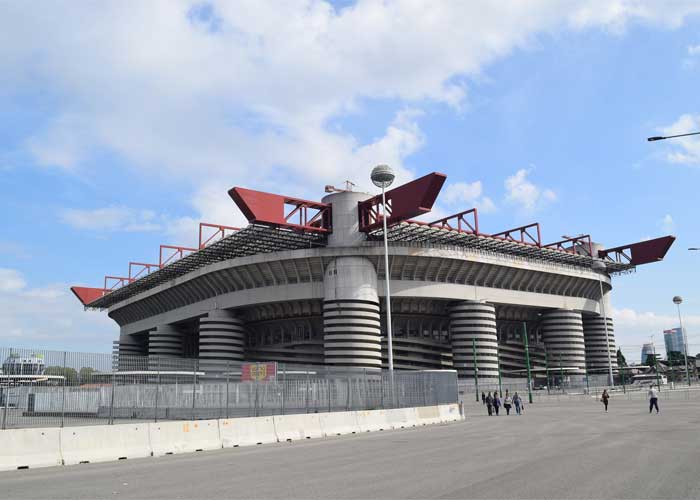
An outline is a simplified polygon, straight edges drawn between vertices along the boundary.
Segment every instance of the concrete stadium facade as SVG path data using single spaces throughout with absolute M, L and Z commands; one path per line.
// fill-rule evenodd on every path
M 202 370 L 248 361 L 276 361 L 295 364 L 321 364 L 351 368 L 374 369 L 387 368 L 386 304 L 383 232 L 376 224 L 382 217 L 376 213 L 369 223 L 361 209 L 375 198 L 366 193 L 337 190 L 315 205 L 325 211 L 322 218 L 298 225 L 266 222 L 252 201 L 232 195 L 252 224 L 141 279 L 130 280 L 117 290 L 73 288 L 86 307 L 105 309 L 121 330 L 114 352 L 120 356 L 199 357 Z M 460 377 L 473 377 L 476 368 L 480 377 L 523 376 L 525 367 L 524 331 L 528 335 L 530 359 L 535 369 L 543 367 L 546 355 L 551 366 L 577 378 L 588 372 L 606 373 L 609 353 L 616 368 L 613 320 L 602 316 L 601 310 L 610 311 L 611 273 L 632 269 L 638 262 L 621 262 L 592 244 L 587 252 L 580 240 L 572 239 L 568 247 L 528 243 L 505 232 L 505 237 L 481 234 L 476 230 L 456 229 L 443 220 L 428 225 L 387 211 L 389 267 L 395 368 L 408 370 L 455 368 Z M 593 271 L 592 260 L 605 260 L 608 272 Z M 402 201 L 398 190 L 393 203 L 395 213 Z

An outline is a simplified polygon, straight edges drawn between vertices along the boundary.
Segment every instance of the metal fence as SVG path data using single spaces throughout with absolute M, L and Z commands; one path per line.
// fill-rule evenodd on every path
M 8 428 L 108 424 L 123 422 L 240 417 L 283 414 L 399 408 L 454 403 L 458 401 L 456 372 L 448 370 L 424 371 L 394 371 L 393 377 L 386 371 L 278 364 L 274 375 L 267 380 L 244 381 L 241 363 L 213 363 L 195 359 L 122 356 L 117 360 L 109 354 L 97 354 L 0 348 L 0 360 L 4 361 L 0 378 L 0 429 Z

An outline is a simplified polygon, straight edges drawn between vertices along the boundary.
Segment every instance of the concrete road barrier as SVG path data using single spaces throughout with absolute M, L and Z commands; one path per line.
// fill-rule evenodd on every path
M 361 432 L 367 432 L 387 430 L 392 428 L 387 419 L 386 410 L 367 410 L 363 411 L 357 411 L 356 413 L 358 425 Z
M 220 434 L 223 447 L 228 448 L 242 446 L 247 446 L 259 444 L 274 443 L 278 441 L 272 416 L 266 417 L 257 417 L 226 419 L 220 419 L 219 424 Z
M 324 435 L 320 423 L 319 414 L 305 414 L 275 415 L 273 418 L 275 430 L 279 442 L 302 440 L 307 439 L 323 437 Z
M 445 423 L 449 422 L 462 420 L 462 417 L 460 413 L 458 404 L 450 404 L 446 405 L 440 405 L 438 408 L 441 422 Z
M 419 426 L 416 414 L 415 408 L 399 408 L 397 409 L 392 409 L 386 410 L 386 418 L 392 429 L 398 429 Z
M 61 453 L 65 465 L 110 461 L 131 458 L 140 458 L 152 456 L 147 422 L 140 424 L 123 424 L 106 426 L 102 425 L 71 427 L 60 428 L 60 439 Z
M 441 423 L 441 419 L 439 410 L 439 406 L 425 406 L 421 407 L 417 407 L 416 412 L 417 418 L 420 425 L 427 425 Z
M 356 412 L 351 411 L 347 412 L 335 412 L 318 414 L 321 428 L 324 436 L 330 436 L 352 434 L 360 432 L 359 426 L 357 422 L 357 417 Z
M 163 422 L 148 424 L 151 447 L 154 456 L 218 449 L 222 448 L 222 443 L 219 431 L 219 420 L 200 420 L 198 421 Z
M 60 441 L 59 428 L 41 428 L 37 429 L 16 429 L 0 431 L 0 471 L 24 468 L 46 467 L 60 465 L 62 464 L 62 457 L 60 449 Z

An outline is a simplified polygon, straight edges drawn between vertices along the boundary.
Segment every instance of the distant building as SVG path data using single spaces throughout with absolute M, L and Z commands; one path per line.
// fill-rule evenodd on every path
M 643 364 L 645 363 L 648 356 L 651 355 L 655 354 L 655 349 L 653 344 L 651 343 L 646 343 L 642 345 L 641 356 L 641 363 Z
M 683 353 L 685 352 L 685 331 L 680 328 L 672 328 L 674 329 L 664 330 L 664 338 L 667 355 L 673 351 Z
M 43 374 L 45 367 L 45 363 L 42 355 L 32 354 L 28 356 L 21 356 L 15 353 L 11 353 L 7 359 L 3 362 L 2 371 L 4 375 L 39 375 Z

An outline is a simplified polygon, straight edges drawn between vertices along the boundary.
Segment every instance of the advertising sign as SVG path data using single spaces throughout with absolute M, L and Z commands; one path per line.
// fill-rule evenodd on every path
M 277 362 L 267 362 L 265 363 L 244 363 L 242 366 L 241 381 L 254 381 L 258 382 L 275 380 L 277 371 Z

